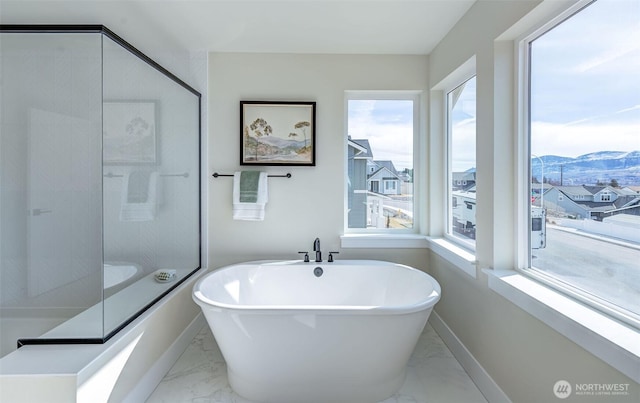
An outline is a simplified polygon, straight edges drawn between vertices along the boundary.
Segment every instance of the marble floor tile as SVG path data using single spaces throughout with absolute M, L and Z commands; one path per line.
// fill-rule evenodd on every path
M 431 326 L 427 324 L 409 361 L 405 382 L 397 393 L 381 403 L 438 403 L 442 402 L 471 403 L 486 403 L 485 399 L 447 347 Z M 166 375 L 148 399 L 146 403 L 252 403 L 233 392 L 227 380 L 226 365 L 209 327 L 205 326 L 197 335 Z

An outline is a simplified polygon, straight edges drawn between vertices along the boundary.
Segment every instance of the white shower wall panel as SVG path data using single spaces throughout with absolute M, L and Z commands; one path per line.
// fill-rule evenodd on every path
M 100 234 L 87 229 L 100 224 L 99 203 L 91 198 L 100 197 L 99 157 L 101 129 L 101 64 L 100 39 L 98 35 L 81 34 L 72 38 L 68 35 L 52 36 L 45 39 L 20 35 L 3 35 L 1 67 L 3 75 L 12 79 L 3 81 L 1 94 L 0 181 L 3 190 L 0 194 L 1 238 L 0 261 L 0 302 L 18 307 L 26 299 L 48 291 L 87 275 L 91 271 L 102 270 L 99 256 Z M 39 204 L 38 200 L 46 191 L 61 195 L 55 208 L 52 203 Z M 50 261 L 64 261 L 65 271 L 53 273 L 47 267 Z M 42 230 L 55 222 L 64 224 L 47 236 Z M 69 225 L 79 225 L 82 230 L 68 231 Z M 93 304 L 93 300 L 79 301 L 79 305 Z M 82 152 L 73 159 L 69 154 Z M 67 254 L 81 251 L 72 258 Z M 93 165 L 87 162 L 94 157 Z

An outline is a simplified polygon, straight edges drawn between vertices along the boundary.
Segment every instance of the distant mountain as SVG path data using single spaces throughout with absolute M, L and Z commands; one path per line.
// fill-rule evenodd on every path
M 531 159 L 533 177 L 542 182 L 543 176 L 555 184 L 570 185 L 593 185 L 597 183 L 609 183 L 613 178 L 621 185 L 640 185 L 640 151 L 625 152 L 615 151 L 600 151 L 579 156 L 575 158 L 550 155 L 535 157 Z
M 259 139 L 261 143 L 270 145 L 281 149 L 285 149 L 289 148 L 294 149 L 299 149 L 305 146 L 305 140 L 294 140 L 284 139 L 279 137 L 273 136 L 264 136 Z M 309 140 L 306 142 L 309 143 Z
M 539 157 L 539 159 L 543 161 L 544 165 L 548 165 L 557 164 L 567 163 L 574 160 L 573 158 L 553 155 L 544 155 L 546 156 Z M 539 162 L 538 158 L 537 157 L 532 157 L 532 164 L 534 165 Z
M 263 136 L 259 138 L 244 136 L 244 157 L 251 161 L 255 161 L 260 160 L 265 162 L 270 160 L 285 159 L 289 161 L 294 161 L 306 158 L 305 155 L 310 152 L 310 147 L 305 148 L 305 140 L 298 141 L 280 138 L 273 136 Z M 307 141 L 309 147 L 311 142 Z

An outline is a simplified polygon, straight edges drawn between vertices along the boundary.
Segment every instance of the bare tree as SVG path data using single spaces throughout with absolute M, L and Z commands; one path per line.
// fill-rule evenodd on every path
M 307 143 L 306 128 L 309 127 L 310 127 L 310 122 L 306 121 L 301 121 L 297 123 L 294 126 L 295 129 L 302 129 L 302 132 L 304 136 L 305 145 L 305 149 L 307 147 Z M 291 133 L 289 136 L 291 137 Z
M 262 118 L 257 118 L 250 126 L 251 131 L 254 133 L 256 139 L 255 154 L 256 162 L 258 159 L 258 155 L 259 147 L 261 144 L 259 140 L 262 136 L 269 136 L 273 131 L 272 127 L 268 124 L 266 120 Z

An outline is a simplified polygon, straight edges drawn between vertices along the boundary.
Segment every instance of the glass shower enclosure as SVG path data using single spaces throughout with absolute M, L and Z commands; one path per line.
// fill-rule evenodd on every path
M 103 343 L 200 268 L 200 93 L 103 26 L 30 26 L 0 25 L 0 358 L 23 344 Z

